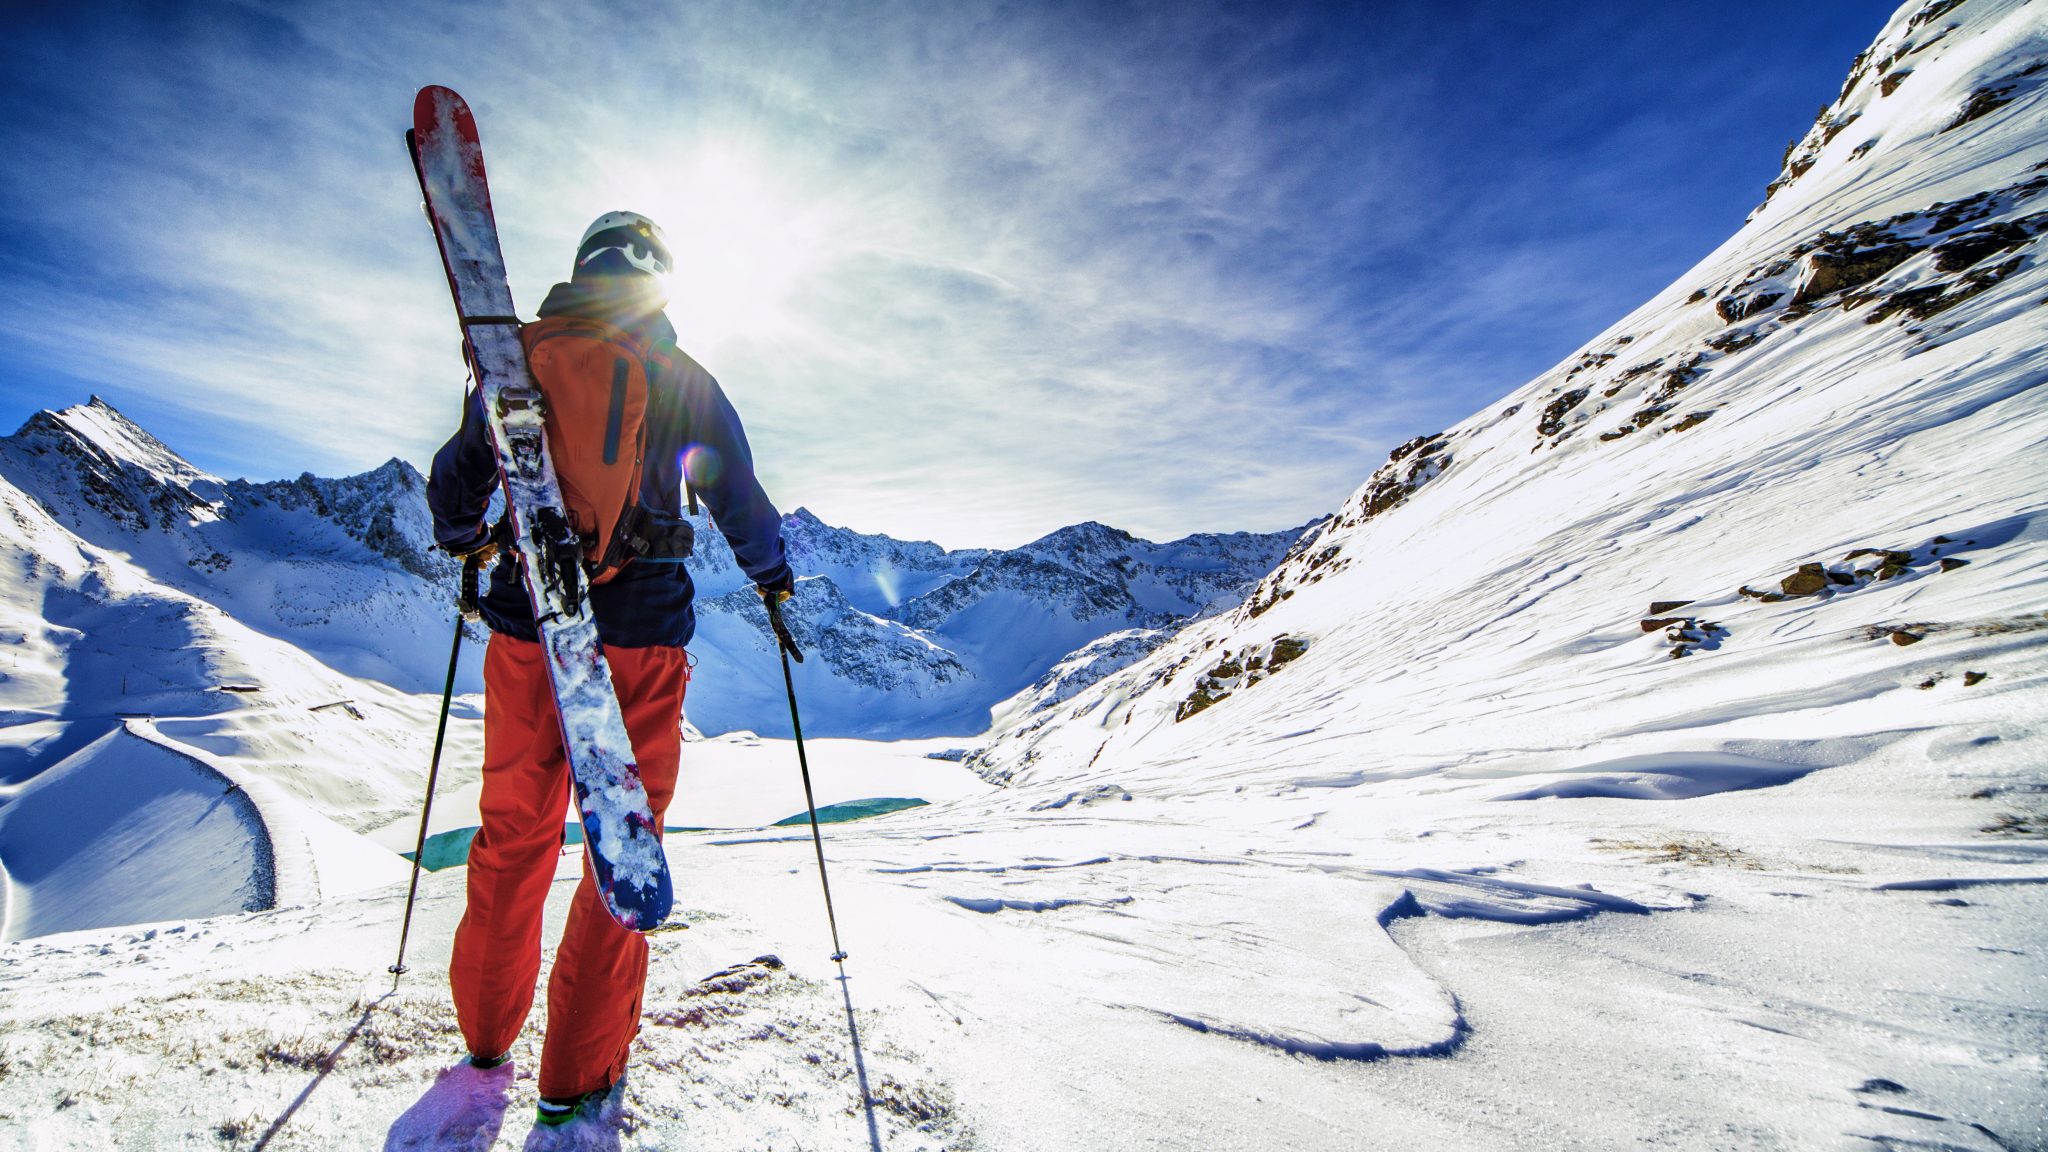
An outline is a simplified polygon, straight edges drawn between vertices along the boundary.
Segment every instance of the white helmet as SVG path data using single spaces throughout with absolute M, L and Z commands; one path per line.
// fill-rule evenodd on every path
M 582 268 L 601 258 L 607 252 L 617 251 L 632 268 L 653 275 L 665 275 L 674 265 L 664 234 L 654 222 L 639 213 L 614 211 L 601 215 L 586 230 L 579 244 L 575 266 Z

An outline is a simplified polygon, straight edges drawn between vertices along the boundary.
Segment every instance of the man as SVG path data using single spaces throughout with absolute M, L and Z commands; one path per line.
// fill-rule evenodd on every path
M 531 1006 L 541 959 L 541 918 L 562 840 L 571 778 L 530 603 L 513 548 L 498 552 L 484 512 L 500 475 L 477 392 L 470 393 L 460 431 L 435 456 L 427 493 L 438 543 L 456 556 L 498 557 L 480 607 L 491 632 L 485 663 L 486 711 L 480 830 L 469 849 L 467 910 L 456 932 L 450 977 L 458 1018 L 474 1068 L 503 1066 Z M 664 311 L 671 256 L 659 228 L 637 213 L 613 212 L 600 217 L 583 235 L 570 282 L 554 286 L 538 315 L 601 321 L 622 331 L 628 348 L 645 351 L 646 398 L 639 505 L 650 512 L 680 518 L 685 484 L 704 501 L 742 568 L 767 598 L 786 599 L 793 588 L 776 509 L 760 487 L 740 420 L 713 377 L 680 350 Z M 560 1124 L 604 1099 L 621 1077 L 638 1026 L 647 967 L 647 942 L 606 914 L 588 865 L 574 895 L 549 985 L 548 1016 L 539 1079 L 541 1124 Z M 690 670 L 686 647 L 694 631 L 693 585 L 682 564 L 635 559 L 589 583 L 589 600 L 657 827 L 674 792 L 680 749 L 680 717 Z

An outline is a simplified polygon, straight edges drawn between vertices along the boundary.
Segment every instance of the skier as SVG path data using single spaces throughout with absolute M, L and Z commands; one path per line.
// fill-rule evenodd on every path
M 777 605 L 794 591 L 776 510 L 758 482 L 739 417 L 711 375 L 679 349 L 664 310 L 671 257 L 661 231 L 643 215 L 613 211 L 598 218 L 582 236 L 570 281 L 554 286 L 525 335 L 536 378 L 544 374 L 534 335 L 556 330 L 601 352 L 602 374 L 558 353 L 554 373 L 586 371 L 599 378 L 569 381 L 574 394 L 548 390 L 549 444 L 575 527 L 586 543 L 585 588 L 657 828 L 673 794 L 680 751 L 680 716 L 690 673 L 693 586 L 680 558 L 688 552 L 689 525 L 681 516 L 686 485 L 693 509 L 699 495 L 762 598 Z M 541 923 L 569 808 L 569 766 L 530 602 L 513 548 L 497 549 L 503 531 L 485 524 L 486 506 L 500 475 L 477 391 L 470 392 L 460 430 L 434 457 L 427 493 L 438 543 L 455 556 L 497 560 L 479 606 L 491 633 L 485 657 L 486 713 L 480 828 L 469 850 L 467 908 L 455 934 L 449 980 L 472 1067 L 486 1070 L 504 1064 L 532 1004 L 541 957 Z M 549 980 L 547 1024 L 538 1083 L 540 1124 L 559 1125 L 605 1101 L 621 1077 L 640 1019 L 648 952 L 645 938 L 606 914 L 586 859 Z M 622 403 L 629 354 L 644 366 L 645 402 Z M 623 472 L 626 509 L 599 494 Z M 629 455 L 619 443 L 632 441 L 636 420 L 640 451 Z M 593 396 L 587 419 L 573 401 Z

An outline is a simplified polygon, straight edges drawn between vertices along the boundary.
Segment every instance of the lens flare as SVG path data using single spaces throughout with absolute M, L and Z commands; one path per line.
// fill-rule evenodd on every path
M 692 443 L 679 454 L 679 463 L 689 483 L 699 490 L 716 485 L 722 472 L 722 459 L 715 449 L 699 443 Z

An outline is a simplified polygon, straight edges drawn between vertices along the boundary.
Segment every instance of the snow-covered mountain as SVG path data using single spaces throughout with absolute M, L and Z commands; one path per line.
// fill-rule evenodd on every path
M 254 483 L 222 480 L 202 472 L 96 397 L 85 406 L 37 414 L 0 445 L 0 476 L 29 498 L 18 520 L 51 520 L 56 530 L 136 568 L 140 576 L 297 648 L 337 671 L 417 693 L 437 688 L 445 665 L 456 565 L 433 548 L 420 473 L 399 459 L 356 477 Z M 785 519 L 790 555 L 801 579 L 791 624 L 817 658 L 802 668 L 800 684 L 816 733 L 975 734 L 988 726 L 990 709 L 1031 683 L 1072 650 L 1114 631 L 1168 632 L 1191 617 L 1232 607 L 1301 533 L 1200 535 L 1160 546 L 1094 523 L 1066 529 L 1016 550 L 954 549 L 834 528 L 800 508 Z M 786 706 L 764 614 L 721 536 L 702 515 L 692 570 L 700 591 L 701 640 L 692 649 L 707 666 L 691 690 L 690 717 L 701 729 L 787 732 Z M 460 685 L 479 688 L 473 660 Z
M 1299 541 L 1304 531 L 1199 535 L 1160 545 L 1100 524 L 1076 524 L 1013 550 L 949 550 L 831 528 L 800 508 L 785 520 L 793 564 L 800 574 L 797 599 L 786 614 L 801 645 L 817 655 L 798 675 L 808 731 L 817 715 L 821 731 L 872 735 L 977 734 L 990 727 L 990 711 L 1028 689 L 1075 652 L 1112 635 L 1131 634 L 1157 644 L 1190 620 L 1229 609 Z M 745 728 L 786 735 L 782 687 L 764 612 L 715 531 L 700 523 L 699 649 L 727 658 L 720 679 L 692 689 L 690 716 L 709 732 Z M 1110 668 L 1084 661 L 1096 676 Z
M 1006 631 L 1077 641 L 1004 702 L 970 765 L 999 786 L 833 830 L 826 844 L 850 961 L 831 964 L 808 835 L 675 833 L 668 842 L 692 930 L 657 936 L 643 1030 L 607 1145 L 1035 1149 L 1932 1148 L 1995 1152 L 2048 1147 L 2041 990 L 2048 985 L 2048 259 L 2048 10 L 2029 0 L 1914 0 L 1896 12 L 1742 230 L 1688 273 L 1564 362 L 1463 422 L 1406 443 L 1243 600 L 1162 636 L 1156 614 L 1215 607 L 1241 545 L 1148 546 L 1084 524 L 1012 553 L 960 554 L 793 526 L 815 558 L 804 587 L 808 700 L 864 676 L 904 676 L 901 698 L 946 701 Z M 381 995 L 403 895 L 395 887 L 292 909 L 0 944 L 1 1108 L 39 1146 L 390 1144 L 448 1114 L 460 1053 L 445 989 L 429 977 Z M 68 722 L 99 725 L 58 767 L 6 795 L 69 812 L 129 759 L 148 805 L 101 804 L 97 839 L 170 861 L 171 820 L 192 824 L 182 852 L 213 867 L 203 882 L 147 889 L 176 914 L 261 897 L 265 855 L 235 835 L 275 800 L 204 804 L 236 770 L 287 777 L 293 748 L 425 727 L 418 698 L 365 684 L 348 710 L 307 707 L 339 681 L 329 667 L 164 582 L 149 548 L 86 544 L 6 471 L 0 543 L 29 577 L 0 595 L 0 627 L 23 637 L 7 670 L 16 764 L 40 765 Z M 27 913 L 56 926 L 74 847 L 0 803 L 0 850 L 28 859 Z M 694 745 L 685 768 L 726 762 L 707 794 L 792 786 L 787 743 L 738 736 Z M 773 671 L 744 587 L 707 565 L 707 649 Z M 822 740 L 811 751 L 823 787 L 860 756 L 901 758 L 866 778 L 865 795 L 938 766 L 916 748 Z M 463 877 L 427 876 L 413 937 L 420 973 L 445 961 Z M 94 714 L 130 668 L 175 723 Z M 328 831 L 303 818 L 276 871 L 304 894 L 302 860 Z M 493 1119 L 476 1145 L 561 1147 Z M 581 862 L 563 860 L 549 913 L 559 917 Z M 265 685 L 246 697 L 192 689 L 222 682 Z
M 10 532 L 0 548 L 22 576 L 4 598 L 18 644 L 3 701 L 22 726 L 131 713 L 165 717 L 244 713 L 241 703 L 287 695 L 308 709 L 367 695 L 435 692 L 445 668 L 456 566 L 433 548 L 420 473 L 398 459 L 356 477 L 252 483 L 207 475 L 98 398 L 76 408 L 38 413 L 0 444 L 0 490 Z M 1158 546 L 1095 524 L 1068 529 L 1014 551 L 946 549 L 832 528 L 801 509 L 786 518 L 790 552 L 802 579 L 790 620 L 814 657 L 800 669 L 800 687 L 814 733 L 974 734 L 987 726 L 991 708 L 1036 680 L 1073 648 L 1131 628 L 1162 636 L 1191 616 L 1228 607 L 1275 564 L 1298 533 L 1203 536 Z M 699 729 L 787 731 L 787 713 L 764 614 L 722 537 L 700 517 L 697 574 L 702 625 L 690 712 Z M 101 733 L 81 730 L 74 741 L 9 756 L 42 764 Z M 345 743 L 308 739 L 307 756 L 359 753 Z M 460 687 L 479 689 L 477 660 L 466 660 Z
M 0 558 L 19 578 L 0 587 L 0 630 L 11 640 L 0 692 L 0 864 L 11 883 L 11 934 L 135 920 L 151 902 L 190 913 L 271 905 L 279 891 L 334 895 L 384 873 L 374 866 L 349 881 L 331 873 L 324 888 L 283 849 L 300 828 L 331 820 L 343 839 L 415 811 L 451 636 L 456 565 L 433 548 L 421 474 L 398 459 L 356 477 L 252 483 L 207 475 L 97 397 L 80 407 L 38 413 L 0 444 Z M 1203 537 L 1157 546 L 1093 524 L 1055 534 L 1015 552 L 946 549 L 835 529 L 800 509 L 787 518 L 791 556 L 802 578 L 790 622 L 811 655 L 798 674 L 810 732 L 972 735 L 988 727 L 991 708 L 1030 685 L 1074 646 L 1115 631 L 1163 637 L 1195 614 L 1226 609 L 1270 568 L 1299 533 Z M 761 605 L 717 531 L 699 522 L 700 636 L 689 718 L 702 731 L 789 729 L 782 685 Z M 222 856 L 222 877 L 254 869 L 258 879 L 160 892 L 119 871 L 79 867 L 112 830 L 127 838 L 167 835 L 185 850 Z M 181 803 L 197 803 L 223 779 L 264 802 L 234 818 L 226 809 L 174 836 L 157 825 Z M 141 783 L 77 828 L 48 818 L 56 799 L 94 795 L 125 776 Z M 473 726 L 459 725 L 444 783 L 459 790 L 477 778 Z M 1014 637 L 992 630 L 984 605 L 999 598 Z M 467 694 L 481 687 L 473 651 L 458 682 Z M 383 850 L 354 846 L 336 858 L 360 862 Z M 457 716 L 474 719 L 480 702 L 466 695 Z
M 1014 727 L 974 761 L 994 779 L 1067 778 L 1088 764 L 1129 781 L 1169 764 L 1177 789 L 1258 775 L 1238 749 L 1254 739 L 1271 771 L 1298 771 L 1304 747 L 1369 735 L 1376 757 L 1439 774 L 1580 761 L 1584 750 L 1721 746 L 1763 710 L 1860 702 L 1885 713 L 1887 731 L 1946 728 L 1971 699 L 2021 692 L 2038 670 L 2047 539 L 2043 385 L 2048 383 L 2048 133 L 2048 42 L 2038 6 L 1975 0 L 1963 24 L 1945 0 L 1902 11 L 1855 67 L 1742 230 L 1678 281 L 1555 368 L 1454 427 L 1409 441 L 1235 611 L 1184 631 L 1141 662 L 1075 696 L 1058 720 Z M 1447 726 L 1445 707 L 1485 699 Z

